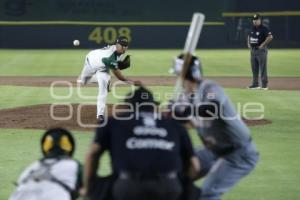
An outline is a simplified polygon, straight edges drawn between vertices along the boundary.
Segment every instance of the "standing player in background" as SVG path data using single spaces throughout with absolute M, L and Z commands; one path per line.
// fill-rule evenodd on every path
M 251 138 L 249 130 L 245 124 L 238 115 L 233 105 L 221 87 L 217 84 L 210 80 L 203 80 L 201 66 L 197 57 L 193 56 L 192 61 L 183 80 L 184 93 L 186 97 L 182 103 L 179 102 L 172 107 L 173 111 L 186 119 L 191 119 L 192 126 L 196 128 L 198 134 L 204 145 L 204 148 L 198 151 L 197 155 L 200 161 L 201 170 L 197 178 L 206 177 L 201 188 L 201 200 L 220 200 L 222 195 L 230 189 L 239 181 L 253 170 L 259 158 L 255 145 Z M 175 60 L 174 70 L 178 75 L 181 70 L 178 66 L 182 66 L 183 60 L 183 56 L 179 56 Z M 189 105 L 186 109 L 182 109 L 182 105 Z
M 252 19 L 253 21 L 253 26 L 250 33 L 249 32 L 247 43 L 248 48 L 251 49 L 251 66 L 253 75 L 253 79 L 252 84 L 247 88 L 252 89 L 260 89 L 259 81 L 258 79 L 260 73 L 261 83 L 261 88 L 265 90 L 268 90 L 268 86 L 267 63 L 267 56 L 268 52 L 267 45 L 272 41 L 273 37 L 271 32 L 266 26 L 262 25 L 261 17 L 259 14 L 255 14 Z
M 110 74 L 110 69 L 118 79 L 127 83 L 132 84 L 137 86 L 141 85 L 141 82 L 137 80 L 132 80 L 125 78 L 120 71 L 129 67 L 130 67 L 130 59 L 129 55 L 125 56 L 124 54 L 128 48 L 128 39 L 125 37 L 119 37 L 117 40 L 115 45 L 105 47 L 101 49 L 92 50 L 86 55 L 84 67 L 80 76 L 77 82 L 85 85 L 86 84 L 91 81 L 92 77 L 96 79 L 99 87 L 97 103 L 97 119 L 101 121 L 104 117 L 106 98 L 109 90 L 109 86 L 111 77 Z

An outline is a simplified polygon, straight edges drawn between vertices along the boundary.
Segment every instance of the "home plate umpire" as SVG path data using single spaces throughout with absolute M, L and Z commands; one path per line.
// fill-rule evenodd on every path
M 84 176 L 84 186 L 81 193 L 89 196 L 93 199 L 99 199 L 99 197 L 110 196 L 116 200 L 164 200 L 169 199 L 176 200 L 182 198 L 183 192 L 182 177 L 186 176 L 193 177 L 199 170 L 199 163 L 194 153 L 192 145 L 186 129 L 173 119 L 167 118 L 159 118 L 155 111 L 158 103 L 154 100 L 151 92 L 143 87 L 140 87 L 132 93 L 130 98 L 126 98 L 125 102 L 133 107 L 131 111 L 121 115 L 116 118 L 111 117 L 105 126 L 98 128 L 86 158 Z M 104 191 L 102 186 L 101 193 L 93 191 L 93 187 L 98 189 L 96 179 L 103 186 L 103 180 L 96 178 L 97 164 L 100 158 L 106 150 L 110 153 L 114 178 L 106 179 L 102 179 L 109 183 L 106 191 Z M 104 199 L 111 199 L 111 197 L 103 198 Z

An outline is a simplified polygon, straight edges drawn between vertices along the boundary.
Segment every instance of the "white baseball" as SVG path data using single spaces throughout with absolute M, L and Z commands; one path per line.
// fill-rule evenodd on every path
M 79 46 L 80 45 L 80 41 L 78 40 L 74 40 L 73 43 L 74 46 Z

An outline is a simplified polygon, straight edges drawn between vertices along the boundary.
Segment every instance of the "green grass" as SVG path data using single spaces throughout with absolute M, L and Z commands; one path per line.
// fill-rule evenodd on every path
M 261 160 L 254 172 L 244 179 L 225 196 L 224 200 L 265 200 L 300 199 L 300 167 L 299 151 L 300 131 L 299 121 L 300 109 L 300 91 L 254 91 L 239 89 L 226 89 L 226 91 L 233 100 L 235 105 L 240 105 L 245 108 L 246 102 L 258 102 L 264 105 L 266 118 L 272 120 L 272 124 L 263 126 L 251 127 L 252 134 L 261 155 Z M 0 76 L 77 76 L 81 71 L 84 57 L 88 50 L 0 50 Z M 24 167 L 41 156 L 39 149 L 39 141 L 43 130 L 13 129 L 0 129 L 0 199 L 7 199 L 14 187 L 11 183 L 15 181 Z M 201 56 L 204 67 L 205 74 L 212 76 L 250 76 L 249 54 L 248 50 L 208 50 L 204 49 L 196 53 Z M 39 104 L 66 102 L 75 103 L 87 102 L 96 103 L 95 98 L 83 99 L 79 96 L 77 90 L 73 88 L 71 98 L 57 100 L 50 95 L 50 89 L 45 87 L 34 87 L 0 86 L 0 109 Z M 123 73 L 127 75 L 168 75 L 168 70 L 172 57 L 180 52 L 180 50 L 129 50 L 133 58 L 133 67 Z M 269 72 L 271 76 L 300 76 L 299 56 L 300 50 L 296 49 L 290 50 L 285 49 L 281 50 L 271 49 L 269 53 Z M 93 136 L 89 133 L 74 131 L 77 142 L 77 148 L 75 156 L 78 160 L 82 161 Z M 165 101 L 167 92 L 173 92 L 172 87 L 151 87 L 156 93 L 156 97 L 161 96 L 160 101 Z M 110 172 L 108 155 L 104 157 L 102 164 L 101 173 L 106 174 Z M 69 94 L 70 88 L 55 88 L 53 93 L 63 96 Z M 86 95 L 97 96 L 97 88 L 83 88 L 82 93 Z M 128 92 L 128 87 L 117 88 L 117 94 L 122 95 Z M 107 103 L 114 103 L 120 101 L 109 94 Z M 192 138 L 196 146 L 200 145 L 199 140 L 193 131 Z
M 11 75 L 22 76 L 78 76 L 81 72 L 85 56 L 89 50 L 0 50 L 0 76 L 7 76 Z M 195 53 L 201 57 L 204 68 L 204 73 L 208 76 L 251 76 L 249 51 L 244 49 L 228 50 L 210 50 L 205 49 L 199 50 Z M 168 70 L 171 64 L 172 58 L 178 54 L 181 50 L 129 50 L 128 52 L 132 57 L 132 68 L 123 72 L 127 75 L 137 75 L 141 76 L 152 75 L 169 75 Z M 300 49 L 270 49 L 268 63 L 270 76 L 300 76 Z
M 23 106 L 39 104 L 60 103 L 96 103 L 98 93 L 98 89 L 90 87 L 83 88 L 79 91 L 75 88 L 67 88 L 59 87 L 52 90 L 55 96 L 51 95 L 51 91 L 50 88 L 44 87 L 36 87 L 4 86 L 0 86 L 1 100 L 0 109 L 11 108 Z M 107 103 L 114 103 L 122 101 L 124 96 L 131 91 L 129 87 L 120 87 L 115 90 L 112 90 L 109 94 L 107 98 Z M 166 93 L 167 91 L 171 95 L 174 90 L 170 87 L 166 88 L 161 86 L 149 88 L 155 88 L 159 90 L 165 92 L 156 93 L 156 97 L 161 98 L 162 102 L 167 97 Z M 63 99 L 59 99 L 54 96 L 66 97 L 69 93 L 73 94 L 69 98 Z M 81 98 L 80 94 L 84 95 L 87 98 Z M 113 94 L 119 96 L 118 98 L 114 97 Z

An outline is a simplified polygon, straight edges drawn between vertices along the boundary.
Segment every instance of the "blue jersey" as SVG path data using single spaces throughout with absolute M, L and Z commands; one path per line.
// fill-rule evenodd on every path
M 249 34 L 249 40 L 251 47 L 259 47 L 266 39 L 269 35 L 272 35 L 271 31 L 265 26 L 261 25 L 257 27 L 253 26 L 250 33 Z

